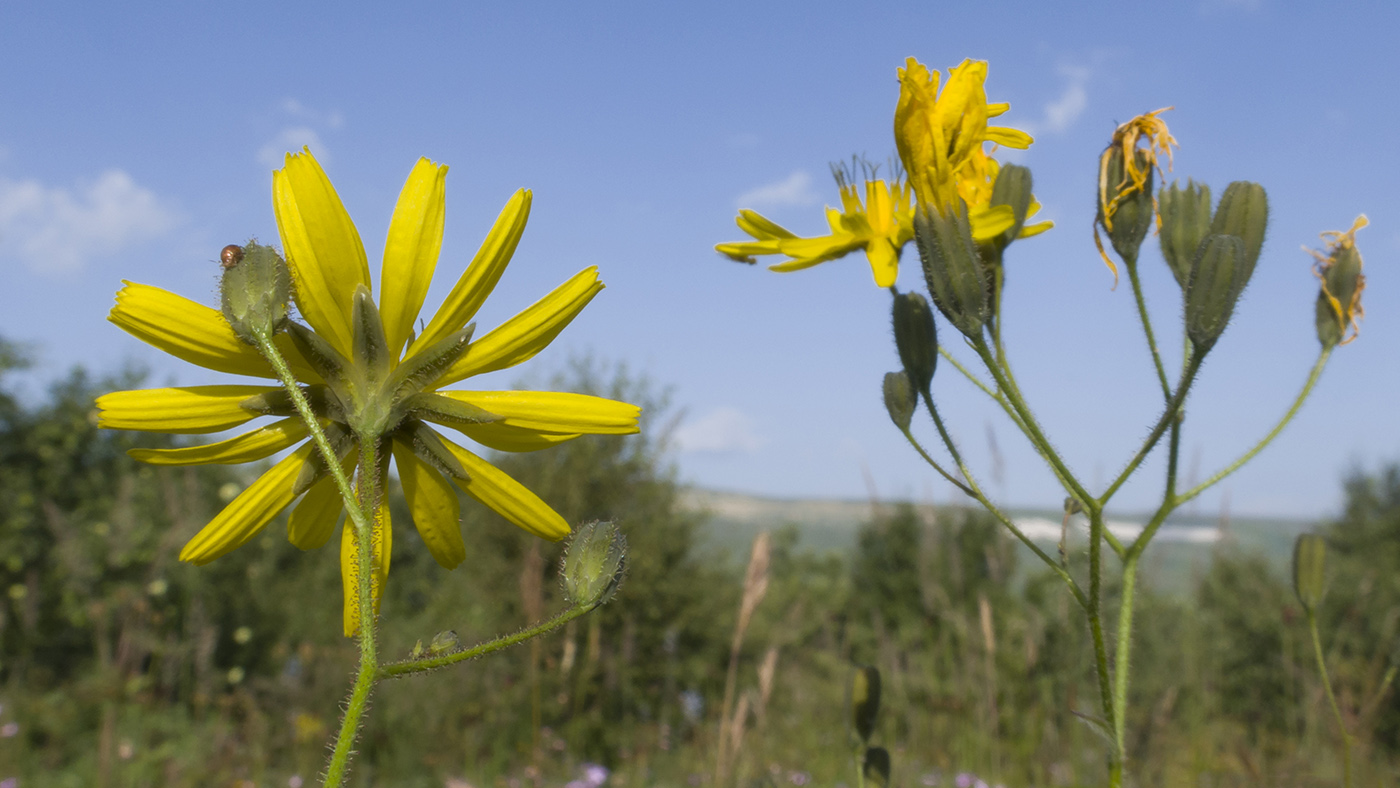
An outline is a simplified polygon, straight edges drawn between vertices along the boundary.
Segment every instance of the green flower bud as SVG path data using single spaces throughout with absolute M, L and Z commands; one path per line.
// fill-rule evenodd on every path
M 872 666 L 862 666 L 856 668 L 852 676 L 850 688 L 852 726 L 862 742 L 867 742 L 873 733 L 880 703 L 881 681 L 878 669 Z
M 626 570 L 626 539 L 611 522 L 591 522 L 578 528 L 567 547 L 561 572 L 566 597 L 571 604 L 583 607 L 596 607 L 610 600 L 620 585 Z
M 1321 235 L 1330 242 L 1326 253 L 1311 252 L 1317 260 L 1314 270 L 1321 284 L 1316 304 L 1315 325 L 1320 342 L 1327 348 L 1353 341 L 1359 330 L 1359 319 L 1365 314 L 1360 302 L 1366 279 L 1362 273 L 1363 260 L 1355 246 L 1355 232 L 1368 223 L 1365 215 L 1359 217 L 1348 232 L 1328 232 Z
M 1096 223 L 1104 229 L 1114 249 L 1124 261 L 1131 265 L 1136 262 L 1140 247 L 1153 224 L 1154 214 L 1153 188 L 1155 159 L 1144 149 L 1134 149 L 1136 179 L 1125 172 L 1124 155 L 1121 146 L 1114 145 L 1107 150 L 1101 163 L 1101 182 Z
M 1314 534 L 1302 534 L 1296 539 L 1293 560 L 1293 581 L 1295 593 L 1306 613 L 1314 614 L 1325 593 L 1326 570 L 1326 542 L 1321 536 Z
M 998 249 L 1003 249 L 1018 237 L 1023 228 L 1033 202 L 1031 171 L 1027 167 L 1013 164 L 1006 164 L 1001 166 L 994 183 L 990 202 L 990 206 L 1008 205 L 1014 210 L 1015 222 L 1011 227 L 992 240 Z
M 1158 204 L 1161 225 L 1159 238 L 1162 253 L 1180 287 L 1186 289 L 1195 254 L 1202 241 L 1209 233 L 1212 220 L 1210 188 L 1206 185 L 1189 180 L 1183 189 L 1176 183 L 1159 191 Z
M 935 322 L 927 300 L 919 292 L 910 292 L 894 296 L 892 321 L 898 355 L 909 378 L 919 392 L 927 392 L 934 374 L 938 355 L 938 349 Z
M 255 345 L 260 336 L 269 338 L 286 327 L 289 320 L 288 304 L 291 298 L 291 279 L 287 265 L 273 248 L 251 241 L 244 246 L 228 245 L 221 251 L 221 263 L 224 269 L 220 285 L 222 313 L 235 334 L 244 342 Z
M 1214 213 L 1210 233 L 1232 235 L 1240 238 L 1244 245 L 1244 262 L 1245 266 L 1241 288 L 1249 279 L 1259 257 L 1266 230 L 1268 215 L 1267 194 L 1261 185 L 1252 182 L 1236 181 L 1227 186 Z
M 930 294 L 940 310 L 954 326 L 970 338 L 978 339 L 991 311 L 985 267 L 973 238 L 965 205 L 959 201 L 958 207 L 945 216 L 940 210 L 923 207 L 916 211 L 914 220 L 915 236 Z
M 1203 241 L 1196 255 L 1187 287 L 1185 313 L 1187 335 L 1200 353 L 1210 349 L 1226 327 L 1249 273 L 1245 266 L 1245 246 L 1241 239 L 1232 235 L 1211 235 Z
M 882 747 L 874 747 L 866 750 L 863 758 L 862 771 L 867 785 L 877 788 L 887 788 L 890 782 L 891 760 L 888 751 Z
M 892 420 L 901 430 L 908 430 L 917 402 L 917 394 L 910 382 L 906 372 L 892 372 L 885 375 L 883 383 L 883 396 L 885 405 Z

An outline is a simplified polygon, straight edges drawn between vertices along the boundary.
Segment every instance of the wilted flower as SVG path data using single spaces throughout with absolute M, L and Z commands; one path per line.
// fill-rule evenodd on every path
M 1348 232 L 1330 231 L 1320 234 L 1327 243 L 1326 251 L 1308 250 L 1315 258 L 1314 272 L 1321 284 L 1317 305 L 1317 329 L 1320 340 L 1329 347 L 1354 341 L 1359 332 L 1359 321 L 1365 313 L 1361 305 L 1361 295 L 1365 288 L 1365 277 L 1361 272 L 1363 261 L 1355 245 L 1355 233 L 1368 224 L 1367 216 L 1359 215 Z
M 1170 170 L 1172 161 L 1172 146 L 1179 146 L 1171 135 L 1165 121 L 1157 116 L 1173 107 L 1166 107 L 1136 117 L 1116 128 L 1109 144 L 1101 155 L 1098 172 L 1098 211 L 1094 232 L 1096 245 L 1102 258 L 1114 275 L 1116 284 L 1118 274 L 1116 266 L 1104 251 L 1098 230 L 1100 224 L 1115 242 L 1115 220 L 1121 208 L 1128 202 L 1150 204 L 1149 212 L 1156 214 L 1156 204 L 1151 192 L 1153 171 L 1161 172 L 1160 157 L 1165 153 Z M 1133 224 L 1146 223 L 1147 216 L 1138 216 L 1139 211 L 1134 211 Z M 1136 244 L 1140 244 L 1143 231 L 1136 231 Z

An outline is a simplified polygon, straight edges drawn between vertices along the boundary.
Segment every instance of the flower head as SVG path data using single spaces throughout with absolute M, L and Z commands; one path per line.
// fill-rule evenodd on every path
M 977 155 L 984 153 L 984 142 L 1025 150 L 1033 141 L 1029 134 L 1012 128 L 987 126 L 988 119 L 1002 114 L 1010 108 L 1007 103 L 987 104 L 984 87 L 988 63 L 968 59 L 958 66 L 950 69 L 947 83 L 939 93 L 940 75 L 911 57 L 898 72 L 901 88 L 894 121 L 896 144 L 919 204 L 945 212 L 956 208 L 960 179 L 976 176 L 966 168 Z
M 718 244 L 716 250 L 738 261 L 752 263 L 756 255 L 783 254 L 792 259 L 770 266 L 770 270 L 784 272 L 800 270 L 862 250 L 866 252 L 877 287 L 889 287 L 895 283 L 901 249 L 913 236 L 912 214 L 909 186 L 896 171 L 889 181 L 875 177 L 877 167 L 859 161 L 864 177 L 860 178 L 856 161 L 851 166 L 833 165 L 832 170 L 839 189 L 842 209 L 826 208 L 826 217 L 832 233 L 825 236 L 802 238 L 751 210 L 742 210 L 736 220 L 739 227 L 755 240 L 748 242 Z M 864 202 L 858 183 L 864 181 Z
M 470 321 L 502 276 L 524 228 L 532 200 L 528 190 L 515 193 L 436 315 L 418 332 L 413 331 L 442 247 L 446 167 L 420 158 L 405 184 L 390 222 L 376 303 L 364 248 L 354 225 L 319 163 L 306 151 L 288 155 L 283 169 L 274 173 L 274 207 L 298 310 L 310 328 L 294 322 L 275 341 L 347 470 L 355 465 L 358 450 L 370 444 L 379 460 L 378 474 L 381 491 L 392 456 L 417 531 L 438 563 L 450 570 L 466 559 L 456 487 L 530 533 L 556 541 L 570 531 L 562 517 L 531 492 L 473 452 L 444 437 L 432 424 L 450 427 L 483 446 L 503 451 L 532 451 L 589 433 L 636 433 L 639 409 L 626 403 L 572 393 L 440 390 L 471 376 L 514 366 L 542 351 L 603 287 L 593 267 L 584 269 L 535 304 L 478 339 Z M 305 441 L 308 432 L 281 386 L 214 385 L 117 392 L 99 397 L 100 427 L 198 434 L 225 431 L 266 415 L 279 420 L 233 438 L 188 448 L 131 450 L 135 458 L 154 465 L 233 464 L 264 459 Z M 184 546 L 180 559 L 202 565 L 244 544 L 300 496 L 289 518 L 288 539 L 302 550 L 320 547 L 331 538 L 344 508 L 342 499 L 315 446 L 307 441 L 246 488 Z M 153 346 L 208 369 L 259 378 L 276 377 L 268 363 L 216 310 L 156 287 L 127 282 L 108 319 Z M 341 553 L 346 635 L 358 630 L 357 561 L 353 528 L 342 529 Z M 374 529 L 374 593 L 377 600 L 387 576 L 392 538 L 387 505 L 382 497 Z
M 1365 277 L 1361 272 L 1363 261 L 1355 245 L 1355 233 L 1369 223 L 1367 217 L 1360 214 L 1348 231 L 1327 231 L 1320 235 L 1328 245 L 1326 251 L 1306 250 L 1315 257 L 1314 272 L 1321 284 L 1317 307 L 1317 327 L 1320 339 L 1327 345 L 1346 344 L 1354 340 L 1359 333 L 1359 320 L 1365 315 L 1361 303 L 1361 295 L 1365 288 Z
M 1098 213 L 1095 226 L 1095 241 L 1101 257 L 1117 279 L 1117 268 L 1105 253 L 1098 232 L 1099 223 L 1113 237 L 1115 216 L 1126 202 L 1143 197 L 1151 201 L 1152 211 L 1156 214 L 1156 203 L 1151 194 L 1151 177 L 1154 170 L 1161 176 L 1160 158 L 1165 153 L 1170 171 L 1172 162 L 1172 147 L 1178 145 L 1160 114 L 1174 107 L 1165 107 L 1136 117 L 1116 127 L 1108 145 L 1101 155 L 1098 174 Z M 1160 227 L 1159 214 L 1156 221 Z

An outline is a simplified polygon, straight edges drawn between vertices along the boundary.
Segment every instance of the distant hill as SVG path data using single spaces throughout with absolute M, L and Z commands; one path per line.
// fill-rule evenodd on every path
M 795 525 L 801 547 L 812 551 L 848 554 L 854 549 L 858 528 L 872 517 L 872 502 L 865 500 L 772 498 L 688 487 L 683 494 L 683 507 L 709 514 L 702 535 L 702 547 L 740 562 L 747 553 L 748 546 L 759 532 Z M 1287 569 L 1295 536 L 1316 527 L 1317 520 L 1232 516 L 1224 523 L 1220 517 L 1173 515 L 1158 533 L 1143 558 L 1143 581 L 1164 592 L 1179 593 L 1190 589 L 1194 575 L 1205 568 L 1217 551 L 1224 549 L 1261 554 L 1282 572 Z M 1008 512 L 1027 535 L 1049 549 L 1060 539 L 1061 515 L 1055 510 L 1013 509 Z M 1116 512 L 1107 519 L 1110 529 L 1126 542 L 1140 530 L 1147 516 Z M 1072 519 L 1071 544 L 1083 545 L 1087 537 L 1087 522 L 1081 516 Z M 935 518 L 947 508 L 922 503 L 918 507 L 925 517 Z M 1028 550 L 1023 550 L 1022 568 L 1033 569 L 1040 564 Z M 890 506 L 896 502 L 879 502 L 879 506 Z

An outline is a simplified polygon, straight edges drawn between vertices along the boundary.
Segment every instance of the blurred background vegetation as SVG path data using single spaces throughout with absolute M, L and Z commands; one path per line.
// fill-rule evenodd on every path
M 1094 785 L 1104 779 L 1103 748 L 1077 716 L 1095 713 L 1088 639 L 1060 582 L 1026 562 L 995 522 L 970 510 L 873 504 L 852 550 L 823 552 L 803 545 L 798 521 L 766 538 L 766 590 L 744 579 L 749 546 L 717 551 L 705 514 L 685 505 L 667 450 L 669 414 L 663 391 L 623 369 L 583 359 L 544 385 L 629 400 L 646 408 L 639 436 L 583 438 L 550 451 L 498 458 L 498 463 L 573 521 L 615 519 L 630 539 L 630 575 L 615 601 L 557 634 L 444 673 L 387 683 L 377 692 L 354 772 L 354 785 L 519 788 L 570 783 L 594 788 L 602 765 L 612 786 L 786 786 L 855 784 L 845 690 L 854 665 L 876 665 L 883 676 L 884 706 L 872 741 L 893 754 L 893 786 L 949 786 L 977 779 L 1012 787 Z M 127 458 L 129 447 L 173 445 L 170 436 L 97 431 L 91 402 L 96 394 L 141 384 L 139 373 L 99 380 L 76 370 L 36 402 L 20 402 L 4 377 L 27 363 L 22 349 L 0 342 L 0 772 L 20 786 L 309 786 L 316 783 L 357 652 L 341 635 L 337 551 L 300 552 L 285 541 L 278 520 L 250 545 L 200 569 L 176 562 L 177 549 L 260 470 L 237 467 L 151 468 Z M 1135 778 L 1144 786 L 1306 786 L 1336 784 L 1337 741 L 1311 660 L 1305 626 L 1281 565 L 1225 540 L 1181 587 L 1143 593 L 1130 725 Z M 1345 512 L 1320 528 L 1333 546 L 1332 581 L 1321 622 L 1340 701 L 1359 746 L 1362 785 L 1396 785 L 1400 760 L 1400 700 L 1380 688 L 1400 635 L 1400 468 L 1348 480 Z M 510 631 L 561 608 L 556 569 L 561 547 L 536 540 L 468 501 L 462 519 L 471 557 L 455 573 L 440 570 L 417 539 L 396 539 L 381 648 L 391 656 L 450 628 L 467 644 Z M 757 600 L 752 623 L 735 637 L 742 597 Z M 408 522 L 401 496 L 394 492 L 395 518 Z

